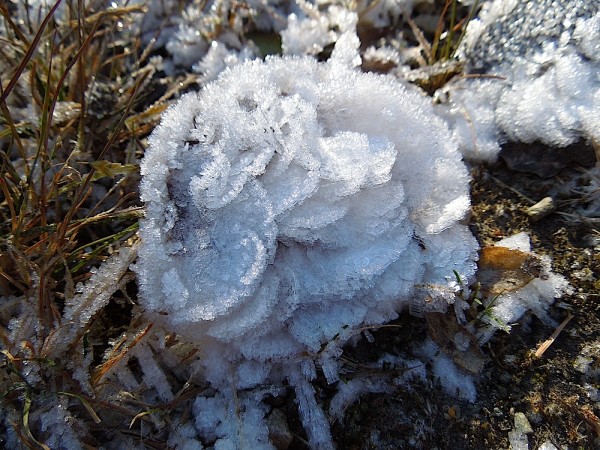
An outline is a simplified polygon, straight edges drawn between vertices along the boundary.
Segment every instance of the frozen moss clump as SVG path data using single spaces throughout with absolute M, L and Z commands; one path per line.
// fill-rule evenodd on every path
M 232 389 L 247 389 L 286 380 L 294 387 L 312 447 L 331 446 L 325 418 L 316 405 L 310 381 L 316 376 L 315 362 L 331 383 L 337 380 L 336 362 L 342 343 L 363 327 L 384 324 L 410 304 L 420 309 L 443 310 L 454 298 L 454 270 L 467 280 L 474 273 L 477 244 L 467 227 L 460 223 L 469 209 L 468 174 L 445 124 L 434 116 L 426 99 L 389 77 L 360 73 L 356 36 L 342 35 L 328 64 L 308 58 L 278 58 L 249 62 L 225 71 L 219 79 L 199 92 L 186 95 L 168 111 L 152 136 L 142 167 L 141 196 L 147 207 L 147 216 L 142 222 L 138 269 L 142 303 L 152 320 L 202 347 L 205 378 L 217 388 L 219 400 L 201 401 L 233 405 Z M 258 406 L 252 414 L 264 414 Z

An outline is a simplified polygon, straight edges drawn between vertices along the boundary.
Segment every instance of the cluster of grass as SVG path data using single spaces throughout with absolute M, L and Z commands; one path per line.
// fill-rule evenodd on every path
M 64 327 L 63 306 L 75 295 L 78 283 L 85 283 L 97 266 L 119 248 L 135 238 L 138 219 L 142 213 L 137 194 L 139 172 L 137 163 L 143 151 L 145 138 L 157 121 L 164 106 L 154 96 L 155 70 L 148 64 L 150 51 L 135 32 L 136 17 L 144 11 L 141 6 L 107 7 L 107 1 L 58 0 L 48 11 L 28 7 L 28 2 L 0 4 L 0 141 L 0 299 L 0 345 L 3 355 L 0 365 L 0 400 L 22 411 L 22 422 L 12 424 L 23 443 L 33 448 L 45 447 L 31 434 L 28 417 L 40 395 L 69 395 L 82 398 L 78 386 L 63 369 L 62 363 L 44 358 L 58 329 Z M 14 328 L 8 322 L 26 311 L 34 325 L 35 335 L 28 341 L 13 342 Z M 31 362 L 43 364 L 45 377 L 38 385 L 31 385 L 22 371 Z M 58 7 L 62 8 L 60 20 L 55 17 Z M 80 348 L 85 342 L 72 343 Z
M 467 26 L 479 8 L 479 0 L 475 0 L 469 9 L 460 5 L 458 0 L 444 0 L 433 35 L 428 38 L 410 17 L 407 21 L 415 38 L 419 44 L 422 58 L 419 62 L 422 67 L 426 69 L 423 76 L 411 80 L 431 95 L 446 84 L 452 78 L 464 72 L 461 64 L 457 62 L 456 57 L 466 32 Z
M 57 21 L 52 18 L 58 2 L 39 25 L 11 19 L 13 11 L 1 8 L 6 30 L 0 50 L 3 77 L 0 104 L 1 111 L 2 165 L 0 216 L 0 256 L 4 262 L 1 274 L 3 295 L 23 295 L 39 298 L 42 322 L 49 328 L 54 321 L 51 290 L 61 280 L 84 281 L 90 266 L 105 258 L 112 248 L 134 233 L 139 209 L 131 209 L 137 202 L 134 191 L 137 160 L 143 147 L 141 141 L 149 129 L 135 123 L 137 114 L 146 109 L 145 98 L 149 72 L 140 70 L 142 50 L 139 41 L 123 42 L 118 28 L 142 10 L 138 7 L 116 8 L 95 12 L 93 7 L 83 8 L 84 2 L 69 1 L 65 4 L 72 19 Z
M 431 96 L 456 76 L 465 76 L 463 64 L 458 60 L 458 54 L 469 23 L 481 6 L 479 0 L 475 0 L 469 7 L 456 0 L 437 0 L 415 4 L 412 14 L 405 10 L 398 22 L 387 28 L 380 28 L 373 25 L 368 15 L 381 5 L 382 1 L 377 0 L 370 2 L 363 2 L 356 10 L 358 17 L 357 31 L 365 48 L 371 45 L 379 45 L 381 38 L 401 41 L 400 46 L 408 45 L 410 57 L 404 62 L 414 70 L 401 74 L 406 80 L 418 86 Z M 386 73 L 393 67 L 393 63 L 381 61 L 362 66 L 368 70 Z M 434 16 L 438 18 L 434 24 L 427 19 Z M 419 16 L 428 18 L 420 21 Z M 399 43 L 394 43 L 390 46 L 395 47 Z

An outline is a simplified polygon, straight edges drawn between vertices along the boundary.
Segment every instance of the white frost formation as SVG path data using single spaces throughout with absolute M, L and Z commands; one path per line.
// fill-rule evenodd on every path
M 224 44 L 214 40 L 211 44 L 207 53 L 198 63 L 193 66 L 193 71 L 201 74 L 200 81 L 204 83 L 215 80 L 221 72 L 227 68 L 240 64 L 245 61 L 256 58 L 256 52 L 251 46 L 245 46 L 239 51 L 230 49 Z
M 462 79 L 450 88 L 450 104 L 442 107 L 463 152 L 469 158 L 490 161 L 495 160 L 500 150 L 500 144 L 508 140 L 528 143 L 539 141 L 554 147 L 564 147 L 584 138 L 600 141 L 600 13 L 600 0 L 538 0 L 527 2 L 497 0 L 485 3 L 479 17 L 470 23 L 465 38 L 464 52 L 468 72 L 483 73 L 482 79 Z
M 474 274 L 477 244 L 467 227 L 459 223 L 469 209 L 468 174 L 445 124 L 435 117 L 426 99 L 389 77 L 362 73 L 354 68 L 360 64 L 357 37 L 347 34 L 339 39 L 331 60 L 323 65 L 310 58 L 278 58 L 249 62 L 225 71 L 219 79 L 196 94 L 188 94 L 169 110 L 153 134 L 142 167 L 141 196 L 148 209 L 140 229 L 142 240 L 137 267 L 141 291 L 140 301 L 154 321 L 202 346 L 204 375 L 219 391 L 219 403 L 234 404 L 232 389 L 247 389 L 286 378 L 294 387 L 312 448 L 331 448 L 327 422 L 317 405 L 310 382 L 316 375 L 314 363 L 318 363 L 330 383 L 337 380 L 336 360 L 343 342 L 366 326 L 377 326 L 392 319 L 420 294 L 426 310 L 440 310 L 453 300 L 455 269 L 466 280 Z M 247 417 L 264 413 L 248 399 Z M 426 287 L 435 286 L 436 295 L 428 294 Z
M 357 14 L 346 9 L 338 5 L 330 5 L 326 12 L 320 13 L 315 9 L 310 9 L 308 12 L 313 14 L 304 17 L 300 17 L 296 14 L 290 14 L 287 20 L 287 28 L 281 31 L 283 53 L 290 55 L 316 55 L 323 51 L 326 46 L 335 43 L 341 34 L 346 32 L 355 30 L 358 19 Z

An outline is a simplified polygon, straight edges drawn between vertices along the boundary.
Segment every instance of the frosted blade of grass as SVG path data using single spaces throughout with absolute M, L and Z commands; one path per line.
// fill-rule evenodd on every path
M 129 248 L 122 246 L 118 253 L 114 255 L 101 265 L 99 269 L 95 272 L 85 285 L 81 284 L 75 289 L 80 293 L 66 302 L 63 314 L 63 326 L 57 329 L 44 344 L 46 356 L 56 358 L 61 356 L 73 343 L 77 342 L 89 322 L 110 300 L 115 291 L 121 288 L 120 281 L 137 254 L 137 246 Z

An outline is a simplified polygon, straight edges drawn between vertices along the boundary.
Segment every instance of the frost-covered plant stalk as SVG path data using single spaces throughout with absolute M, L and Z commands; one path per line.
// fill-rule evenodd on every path
M 445 125 L 432 112 L 426 99 L 388 77 L 359 72 L 358 39 L 348 33 L 339 40 L 330 62 L 323 64 L 309 58 L 274 58 L 246 63 L 226 71 L 219 79 L 198 93 L 188 94 L 169 110 L 152 136 L 142 167 L 141 193 L 148 215 L 141 223 L 142 245 L 137 266 L 141 290 L 140 301 L 153 321 L 201 346 L 201 371 L 218 392 L 215 397 L 196 400 L 197 427 L 210 437 L 243 449 L 268 445 L 259 393 L 251 388 L 288 381 L 295 388 L 301 414 L 312 448 L 332 447 L 326 418 L 317 405 L 310 381 L 316 377 L 315 362 L 331 383 L 338 379 L 336 364 L 342 343 L 363 327 L 380 325 L 396 317 L 398 312 L 420 297 L 426 308 L 440 310 L 453 300 L 453 269 L 466 279 L 473 275 L 477 243 L 467 228 L 459 222 L 469 210 L 468 174 Z M 424 286 L 437 287 L 426 294 Z

